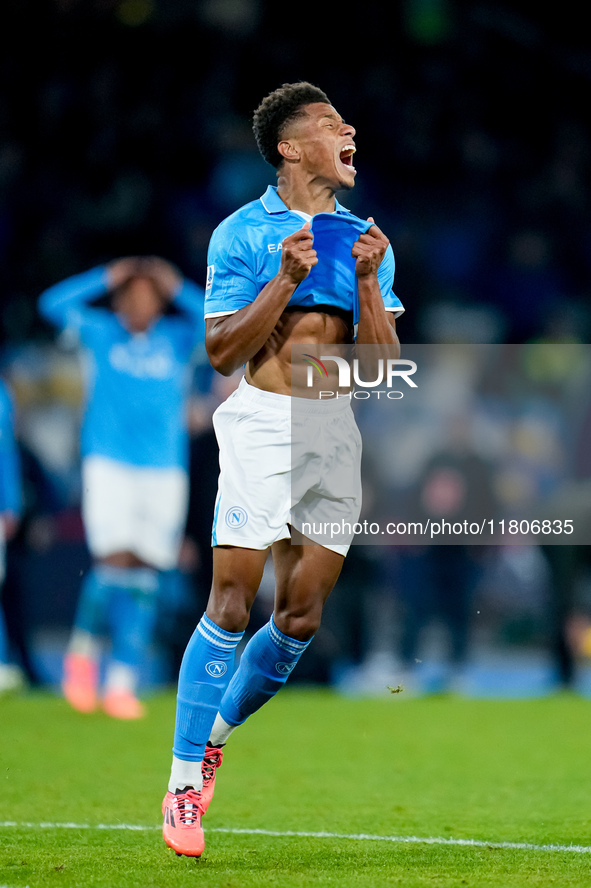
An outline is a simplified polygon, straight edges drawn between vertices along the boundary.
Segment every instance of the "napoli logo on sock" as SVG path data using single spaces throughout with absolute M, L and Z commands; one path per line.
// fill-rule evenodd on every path
M 204 666 L 209 675 L 213 677 L 220 677 L 224 675 L 227 670 L 227 664 L 222 661 L 210 661 Z
M 248 520 L 248 516 L 246 512 L 243 508 L 237 506 L 228 509 L 225 515 L 225 522 L 227 526 L 234 529 L 238 529 L 244 526 Z
M 295 663 L 279 662 L 275 664 L 276 671 L 282 675 L 288 675 L 292 671 L 296 664 Z

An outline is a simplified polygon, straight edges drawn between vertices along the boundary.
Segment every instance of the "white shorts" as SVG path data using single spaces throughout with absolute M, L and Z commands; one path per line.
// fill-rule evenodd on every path
M 117 552 L 131 552 L 148 565 L 164 570 L 176 567 L 187 514 L 189 481 L 187 473 L 181 468 L 165 469 L 133 466 L 100 456 L 88 456 L 82 462 L 82 515 L 89 549 L 94 558 L 102 558 Z
M 358 521 L 361 505 L 361 439 L 348 398 L 317 401 L 266 392 L 249 385 L 244 378 L 238 387 L 214 413 L 213 422 L 220 450 L 220 476 L 213 522 L 212 545 L 228 545 L 265 550 L 276 541 L 290 537 L 289 525 L 327 548 L 344 555 L 348 550 L 353 534 L 343 534 L 335 544 L 324 535 L 311 534 L 309 528 L 336 522 L 352 525 Z

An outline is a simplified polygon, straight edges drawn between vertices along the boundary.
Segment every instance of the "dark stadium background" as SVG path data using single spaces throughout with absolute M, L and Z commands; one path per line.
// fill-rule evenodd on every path
M 451 337 L 466 342 L 588 341 L 590 321 L 591 219 L 589 211 L 591 46 L 580 7 L 503 2 L 416 0 L 395 3 L 286 5 L 250 0 L 7 0 L 3 3 L 0 111 L 0 286 L 3 365 L 16 394 L 26 475 L 27 519 L 9 554 L 9 576 L 4 595 L 14 643 L 36 659 L 36 640 L 64 630 L 71 616 L 79 576 L 87 564 L 77 511 L 76 456 L 70 433 L 81 393 L 68 356 L 57 357 L 52 333 L 35 312 L 39 292 L 62 278 L 118 256 L 145 253 L 163 255 L 203 284 L 208 238 L 214 226 L 233 209 L 260 194 L 275 175 L 258 156 L 250 128 L 250 115 L 262 97 L 283 82 L 305 79 L 321 85 L 343 116 L 356 127 L 358 186 L 342 201 L 354 211 L 373 215 L 393 244 L 397 265 L 395 289 L 408 311 L 398 326 L 402 341 L 428 343 Z M 345 577 L 342 606 L 327 613 L 328 626 L 304 677 L 330 681 L 334 661 L 361 663 L 367 643 L 358 591 L 376 571 L 377 613 L 397 612 L 373 556 L 357 552 Z M 554 635 L 557 617 L 567 605 L 553 594 L 537 595 L 540 562 L 527 554 L 516 599 L 489 604 L 489 616 L 503 641 L 524 647 L 536 642 L 555 652 L 566 683 L 572 681 L 572 664 Z M 211 453 L 196 435 L 197 458 L 205 461 L 194 486 L 195 534 L 203 534 L 211 487 Z M 196 609 L 207 582 L 202 567 L 195 585 Z M 53 676 L 51 661 L 35 668 L 41 681 Z M 183 633 L 176 629 L 175 646 L 182 649 Z

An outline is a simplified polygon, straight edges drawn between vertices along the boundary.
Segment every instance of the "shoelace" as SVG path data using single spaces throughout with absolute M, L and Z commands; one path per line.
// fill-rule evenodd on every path
M 206 751 L 202 768 L 204 783 L 208 783 L 214 779 L 216 770 L 222 763 L 223 753 L 221 749 L 217 748 L 206 749 Z
M 180 823 L 184 826 L 192 826 L 199 821 L 199 816 L 203 813 L 201 805 L 201 793 L 191 789 L 184 793 L 175 795 L 175 805 Z

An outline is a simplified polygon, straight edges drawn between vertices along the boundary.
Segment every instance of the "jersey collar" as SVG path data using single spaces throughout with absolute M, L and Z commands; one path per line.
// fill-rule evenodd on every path
M 291 212 L 287 207 L 279 195 L 276 186 L 269 185 L 266 191 L 260 199 L 263 206 L 267 213 L 271 215 L 280 213 Z M 335 198 L 335 213 L 350 215 L 350 211 L 341 205 Z

